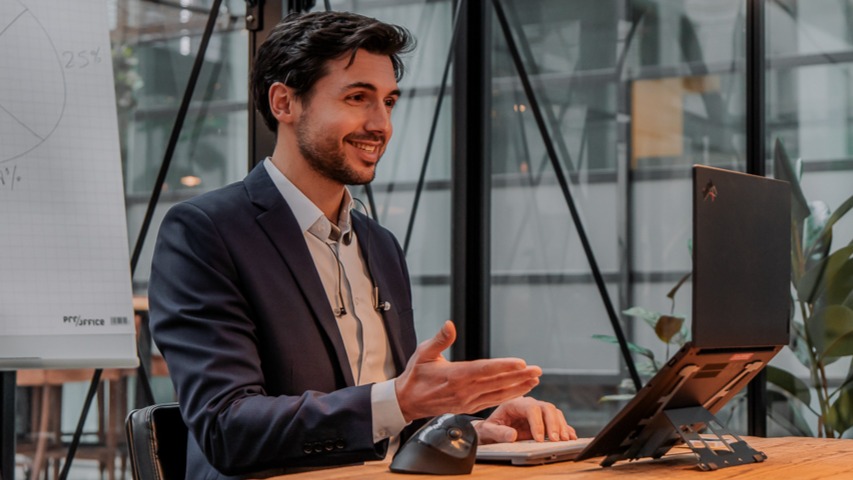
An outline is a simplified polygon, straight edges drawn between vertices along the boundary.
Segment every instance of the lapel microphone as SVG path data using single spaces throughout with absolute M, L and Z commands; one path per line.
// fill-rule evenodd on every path
M 342 267 L 340 259 L 337 252 L 331 245 L 327 244 L 336 261 L 338 273 L 338 298 L 339 306 L 334 308 L 333 312 L 338 318 L 347 315 L 347 311 L 344 305 L 344 301 L 342 291 Z M 340 229 L 336 224 L 331 224 L 331 228 L 329 234 L 329 239 L 334 242 L 341 241 L 345 246 L 349 246 L 352 241 L 353 229 L 350 229 L 346 234 L 342 234 Z M 387 301 L 381 301 L 378 288 L 374 282 L 373 293 L 373 303 L 374 309 L 380 313 L 391 309 L 391 303 Z M 367 255 L 370 245 L 370 226 L 366 225 L 368 232 L 365 244 L 365 262 L 369 268 L 370 263 Z M 373 282 L 372 274 L 371 276 L 371 282 Z
M 364 225 L 367 231 L 365 242 L 364 255 L 364 260 L 369 273 L 372 268 L 369 259 L 371 227 L 369 223 L 371 216 L 369 215 L 369 211 L 365 205 L 360 199 L 353 197 L 353 202 L 359 204 L 364 211 L 364 214 L 366 218 Z M 373 301 L 374 309 L 379 312 L 389 311 L 391 308 L 391 303 L 387 301 L 380 301 L 379 289 L 374 280 L 372 274 L 369 274 L 373 285 Z M 351 229 L 346 233 L 351 237 L 354 227 L 355 220 L 353 218 Z M 344 241 L 347 241 L 347 235 L 344 236 Z
M 374 287 L 374 308 L 378 311 L 386 311 L 390 310 L 391 306 L 390 302 L 386 301 L 380 301 L 379 295 L 379 291 L 378 287 Z

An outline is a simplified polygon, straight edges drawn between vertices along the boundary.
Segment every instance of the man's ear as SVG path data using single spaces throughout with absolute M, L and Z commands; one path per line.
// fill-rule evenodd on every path
M 288 124 L 293 122 L 296 118 L 298 100 L 297 100 L 293 89 L 280 82 L 275 82 L 270 87 L 268 92 L 270 109 L 273 116 L 277 119 L 279 123 Z

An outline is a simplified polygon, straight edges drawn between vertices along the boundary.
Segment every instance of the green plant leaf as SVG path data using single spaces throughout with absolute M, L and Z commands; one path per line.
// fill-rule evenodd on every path
M 831 241 L 833 226 L 847 213 L 853 208 L 853 195 L 851 195 L 835 210 L 822 227 L 821 231 L 817 235 L 811 248 L 816 250 L 820 245 L 824 244 L 828 245 Z M 809 256 L 814 252 L 808 251 L 807 254 Z
M 838 394 L 842 389 L 847 388 L 853 385 L 853 357 L 851 357 L 850 367 L 848 369 L 848 373 L 846 379 L 839 385 L 837 389 L 830 394 L 830 398 Z
M 810 214 L 810 210 L 807 202 L 800 185 L 800 177 L 795 171 L 789 156 L 781 140 L 777 138 L 774 147 L 774 176 L 779 179 L 789 182 L 791 186 L 792 198 L 792 218 L 797 226 L 798 231 L 802 231 L 802 226 L 805 220 Z
M 791 205 L 791 217 L 792 223 L 791 227 L 792 243 L 792 268 L 791 272 L 792 282 L 796 285 L 803 274 L 805 261 L 803 256 L 802 239 L 803 226 L 806 219 L 811 213 L 799 181 L 800 177 L 799 172 L 794 169 L 793 165 L 781 140 L 777 138 L 774 145 L 774 177 L 789 182 L 791 189 L 792 200 Z
M 826 284 L 833 281 L 839 272 L 848 261 L 853 253 L 853 244 L 842 248 L 833 253 L 829 256 L 814 264 L 802 277 L 796 286 L 799 301 L 810 304 L 815 303 L 815 299 L 827 289 Z
M 805 261 L 803 255 L 801 241 L 801 232 L 798 231 L 796 225 L 792 220 L 791 230 L 792 242 L 791 255 L 791 280 L 793 285 L 797 286 L 805 273 Z
M 661 315 L 655 326 L 655 332 L 659 339 L 665 343 L 671 343 L 674 336 L 680 333 L 684 322 L 684 318 L 675 316 L 665 315 Z
M 853 293 L 853 258 L 849 258 L 844 262 L 831 278 L 827 278 L 825 292 L 825 305 L 844 305 Z
M 685 318 L 685 323 L 677 334 L 672 337 L 671 343 L 679 346 L 683 346 L 686 342 L 690 341 L 691 334 L 689 329 L 687 328 L 688 323 Z
M 622 313 L 629 316 L 641 319 L 654 329 L 658 320 L 662 314 L 657 312 L 650 311 L 642 307 L 633 307 L 626 310 L 625 309 Z
M 632 399 L 636 394 L 613 394 L 611 395 L 605 395 L 599 398 L 599 403 L 611 402 L 624 401 L 628 401 Z
M 840 391 L 838 396 L 827 411 L 826 422 L 831 428 L 840 434 L 843 434 L 853 426 L 853 384 L 848 384 L 845 388 Z
M 804 382 L 789 372 L 771 365 L 766 367 L 767 377 L 767 381 L 774 385 L 798 400 L 806 406 L 810 405 L 811 401 L 811 390 Z
M 827 235 L 823 236 L 821 234 L 830 216 L 830 209 L 824 201 L 809 201 L 810 215 L 805 221 L 803 228 L 802 250 L 803 250 L 807 268 L 813 263 L 826 257 L 831 249 L 832 237 L 832 230 L 830 229 Z
M 830 358 L 853 355 L 853 310 L 840 305 L 831 305 L 816 311 L 807 321 L 806 326 L 812 343 L 820 360 L 825 361 Z
M 792 321 L 791 326 L 792 326 L 793 334 L 791 338 L 790 348 L 801 364 L 807 368 L 811 365 L 811 359 L 809 347 L 805 335 L 805 328 L 802 322 L 796 321 Z
M 641 376 L 650 377 L 655 375 L 660 368 L 660 365 L 655 361 L 653 360 L 649 362 L 638 362 L 636 366 L 638 372 Z
M 644 356 L 650 359 L 654 362 L 654 354 L 651 350 L 637 345 L 631 342 L 627 342 L 627 345 L 630 351 Z M 609 335 L 593 334 L 592 338 L 604 342 L 618 345 L 618 340 L 616 337 Z

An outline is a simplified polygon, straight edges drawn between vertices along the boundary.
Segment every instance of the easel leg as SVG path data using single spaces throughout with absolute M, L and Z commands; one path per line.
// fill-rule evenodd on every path
M 0 404 L 0 480 L 5 479 L 11 480 L 15 478 L 14 472 L 15 468 L 15 417 L 16 373 L 14 370 L 9 372 L 0 372 L 0 399 L 2 399 L 2 404 Z

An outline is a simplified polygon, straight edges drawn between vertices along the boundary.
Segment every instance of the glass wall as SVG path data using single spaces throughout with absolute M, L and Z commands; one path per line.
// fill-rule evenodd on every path
M 109 9 L 122 155 L 124 168 L 129 240 L 134 246 L 159 171 L 200 44 L 212 0 L 183 0 L 179 2 L 152 2 L 140 0 L 109 0 Z M 173 155 L 160 200 L 134 276 L 134 292 L 141 295 L 146 295 L 152 249 L 160 219 L 169 206 L 184 199 L 240 179 L 246 174 L 247 158 L 248 36 L 245 30 L 245 1 L 225 0 L 218 16 L 183 127 Z
M 536 395 L 561 405 L 584 435 L 594 435 L 620 404 L 598 401 L 604 395 L 624 392 L 625 366 L 616 346 L 593 337 L 614 333 L 577 231 L 583 227 L 617 313 L 634 306 L 690 319 L 689 279 L 671 301 L 665 294 L 690 271 L 690 165 L 697 163 L 745 171 L 745 0 L 501 0 L 520 59 L 529 75 L 557 157 L 550 159 L 503 30 L 490 7 L 491 141 L 491 354 L 520 356 L 545 368 L 546 376 Z M 418 337 L 428 338 L 450 314 L 451 84 L 443 101 L 430 156 L 426 159 L 427 142 L 450 43 L 454 3 L 450 0 L 331 0 L 332 9 L 354 11 L 406 26 L 418 38 L 418 48 L 408 59 L 402 99 L 394 113 L 395 134 L 372 186 L 376 218 L 404 243 L 412 221 L 407 253 L 414 293 Z M 850 4 L 831 0 L 766 2 L 768 157 L 778 137 L 793 157 L 803 159 L 805 194 L 834 210 L 851 193 L 851 45 Z M 131 243 L 135 240 L 198 45 L 211 0 L 164 2 L 109 0 Z M 247 170 L 247 34 L 244 29 L 245 1 L 226 0 L 214 34 L 134 283 L 136 292 L 144 295 L 157 220 L 170 204 L 241 178 Z M 619 315 L 629 338 L 664 360 L 678 345 L 665 345 L 643 319 Z M 853 226 L 848 218 L 837 226 L 836 238 L 853 238 Z M 567 195 L 578 205 L 582 223 L 576 226 L 568 212 Z M 425 188 L 415 211 L 416 186 L 425 161 Z M 569 178 L 569 192 L 561 191 L 554 166 Z M 359 188 L 353 193 L 368 205 L 367 192 Z M 641 373 L 653 371 L 639 356 Z M 783 355 L 782 366 L 794 362 Z
M 550 160 L 498 21 L 494 22 L 493 120 L 494 158 L 492 257 L 492 342 L 494 355 L 519 355 L 542 366 L 547 374 L 539 395 L 563 406 L 583 435 L 593 435 L 620 404 L 598 401 L 602 396 L 621 392 L 626 370 L 617 347 L 593 336 L 614 334 L 578 233 L 581 228 L 589 238 L 592 253 L 606 283 L 609 298 L 617 312 L 636 306 L 669 314 L 674 305 L 665 295 L 691 268 L 690 164 L 701 163 L 744 171 L 744 5 L 742 1 L 501 1 L 502 5 L 544 115 L 558 158 Z M 633 342 L 654 352 L 659 362 L 679 346 L 667 347 L 643 320 L 623 316 L 622 324 Z M 673 313 L 689 319 L 691 305 L 688 282 L 676 298 Z M 567 193 L 581 210 L 581 225 L 573 223 L 566 200 Z M 568 193 L 562 192 L 555 177 L 554 163 L 569 179 Z M 638 368 L 645 377 L 655 369 L 638 355 Z

